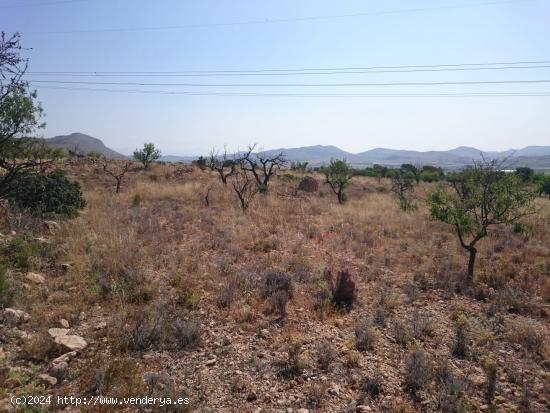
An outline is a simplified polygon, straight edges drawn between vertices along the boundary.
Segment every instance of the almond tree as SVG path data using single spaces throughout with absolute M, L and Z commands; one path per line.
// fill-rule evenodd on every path
M 325 175 L 326 182 L 335 194 L 340 204 L 346 203 L 347 198 L 344 190 L 348 185 L 353 175 L 353 171 L 350 165 L 344 160 L 331 160 L 330 164 L 321 168 L 321 172 Z
M 224 185 L 227 185 L 227 179 L 232 176 L 236 173 L 237 162 L 229 157 L 226 146 L 221 156 L 215 149 L 211 150 L 209 157 L 206 163 L 209 169 L 216 172 L 220 177 L 221 180 Z
M 528 188 L 516 174 L 502 172 L 502 162 L 485 159 L 462 172 L 449 175 L 447 188 L 442 186 L 430 193 L 428 197 L 432 219 L 433 218 L 453 226 L 461 245 L 469 254 L 467 272 L 469 279 L 473 281 L 475 263 L 477 251 L 476 244 L 488 235 L 490 228 L 500 225 L 508 225 L 515 222 L 521 218 L 535 212 L 533 203 L 536 193 Z
M 256 181 L 258 188 L 260 192 L 267 192 L 270 179 L 276 172 L 278 170 L 286 166 L 287 162 L 283 152 L 272 154 L 268 152 L 254 152 L 256 145 L 251 145 L 245 153 L 240 158 L 240 166 L 242 170 L 250 172 Z

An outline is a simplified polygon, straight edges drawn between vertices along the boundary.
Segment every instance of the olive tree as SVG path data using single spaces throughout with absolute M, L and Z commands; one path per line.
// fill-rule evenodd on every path
M 348 185 L 353 175 L 353 170 L 349 164 L 344 160 L 336 160 L 332 159 L 328 166 L 321 167 L 320 170 L 325 176 L 326 182 L 335 194 L 340 204 L 346 203 L 347 198 L 344 190 Z
M 534 213 L 535 209 L 532 202 L 536 194 L 522 183 L 521 178 L 514 174 L 503 172 L 500 162 L 488 160 L 482 160 L 473 166 L 459 173 L 449 174 L 447 187 L 441 186 L 427 195 L 432 218 L 446 223 L 453 226 L 461 245 L 469 254 L 467 273 L 469 280 L 473 281 L 475 263 L 477 251 L 476 245 L 479 241 L 487 236 L 491 227 L 510 224 L 527 215 Z
M 161 151 L 155 147 L 154 143 L 145 143 L 142 149 L 136 149 L 133 154 L 134 159 L 142 163 L 144 168 L 144 169 L 148 169 L 151 163 L 157 160 L 161 157 Z

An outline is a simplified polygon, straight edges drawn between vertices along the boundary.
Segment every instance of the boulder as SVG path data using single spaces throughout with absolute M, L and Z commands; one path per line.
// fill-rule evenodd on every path
M 45 277 L 40 274 L 32 272 L 28 272 L 26 276 L 26 279 L 36 284 L 41 284 L 45 282 Z
M 87 347 L 88 343 L 81 337 L 76 335 L 70 335 L 67 334 L 63 335 L 59 335 L 54 339 L 55 343 L 69 351 L 79 351 L 83 350 Z
M 3 312 L 3 319 L 6 324 L 12 326 L 16 326 L 28 321 L 30 320 L 30 315 L 24 311 L 10 308 L 5 308 Z

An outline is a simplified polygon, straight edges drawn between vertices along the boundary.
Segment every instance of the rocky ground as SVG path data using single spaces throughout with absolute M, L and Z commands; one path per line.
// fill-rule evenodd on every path
M 243 213 L 230 186 L 224 187 L 212 173 L 157 164 L 152 171 L 135 173 L 126 180 L 121 194 L 115 196 L 110 179 L 84 164 L 65 166 L 82 184 L 88 205 L 79 218 L 66 221 L 43 221 L 6 210 L 0 238 L 2 260 L 9 287 L 3 287 L 0 363 L 0 411 L 139 411 L 136 406 L 14 406 L 9 399 L 16 395 L 189 397 L 190 405 L 154 407 L 153 411 L 237 412 L 550 412 L 550 362 L 548 344 L 550 308 L 550 203 L 539 199 L 539 214 L 526 218 L 524 232 L 499 227 L 481 244 L 475 284 L 465 282 L 463 275 L 466 257 L 450 227 L 430 220 L 421 199 L 432 184 L 421 184 L 416 191 L 418 211 L 401 212 L 385 181 L 356 177 L 348 191 L 349 203 L 340 206 L 325 185 L 311 192 L 296 191 L 301 176 L 280 174 L 266 195 L 258 195 L 249 210 Z M 328 295 L 325 271 L 349 270 L 358 291 L 351 310 L 334 308 Z M 278 290 L 266 293 L 271 277 L 277 280 Z M 208 188 L 210 206 L 204 205 Z

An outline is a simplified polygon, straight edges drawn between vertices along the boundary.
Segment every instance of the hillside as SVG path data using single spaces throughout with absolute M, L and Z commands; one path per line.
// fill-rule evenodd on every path
M 110 159 L 125 159 L 125 156 L 105 146 L 101 140 L 82 133 L 72 133 L 72 134 L 53 137 L 45 140 L 49 145 L 55 148 L 61 148 L 68 152 L 70 151 L 79 154 L 85 155 L 91 152 L 96 152 Z

